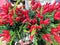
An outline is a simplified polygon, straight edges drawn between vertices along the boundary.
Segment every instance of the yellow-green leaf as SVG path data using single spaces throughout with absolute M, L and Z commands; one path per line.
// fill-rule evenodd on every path
M 28 32 L 30 31 L 24 30 L 22 31 L 27 32 Z
M 36 30 L 32 30 L 31 35 L 34 35 L 36 32 Z

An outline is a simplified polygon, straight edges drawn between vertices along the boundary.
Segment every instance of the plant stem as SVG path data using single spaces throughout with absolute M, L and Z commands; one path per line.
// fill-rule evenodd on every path
M 17 1 L 14 5 L 14 9 L 13 7 L 14 11 L 14 15 L 15 15 L 15 11 L 17 6 L 20 1 L 21 0 L 17 0 Z
M 21 32 L 21 30 L 24 24 L 22 24 L 19 28 L 19 32 Z
M 18 30 L 17 33 L 20 40 L 20 35 Z
M 15 10 L 17 6 L 20 1 L 21 0 L 17 0 L 16 4 L 14 6 L 14 10 Z
M 14 35 L 11 40 L 10 43 L 10 45 L 12 44 L 12 42 L 15 38 L 15 33 L 12 35 Z

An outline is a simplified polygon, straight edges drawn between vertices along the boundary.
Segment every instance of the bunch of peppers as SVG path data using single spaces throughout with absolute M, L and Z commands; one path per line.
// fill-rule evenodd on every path
M 33 0 L 31 2 L 31 6 L 29 10 L 26 10 L 24 6 L 22 10 L 22 7 L 18 8 L 17 5 L 19 1 L 18 0 L 16 4 L 13 8 L 10 2 L 9 4 L 9 2 L 4 5 L 1 7 L 0 16 L 0 28 L 1 32 L 0 30 L 0 36 L 3 37 L 2 41 L 5 41 L 3 40 L 7 41 L 8 44 L 6 45 L 14 45 L 14 43 L 19 41 L 20 40 L 26 41 L 25 42 L 29 40 L 29 41 L 33 42 L 33 45 L 59 45 L 60 43 L 60 2 L 58 3 L 54 2 L 53 4 L 47 3 L 45 5 L 41 5 L 41 3 L 40 2 L 36 2 Z

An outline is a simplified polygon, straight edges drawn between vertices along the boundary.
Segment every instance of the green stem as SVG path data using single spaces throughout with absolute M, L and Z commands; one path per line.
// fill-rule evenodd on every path
M 36 36 L 34 36 L 34 44 L 37 45 L 38 45 L 37 42 Z
M 14 8 L 14 14 L 15 16 L 15 11 L 17 6 L 20 1 L 21 0 L 17 0 L 17 2 L 15 4 L 13 10 Z
M 18 30 L 17 33 L 20 40 L 20 35 Z
M 24 24 L 22 24 L 19 28 L 19 31 L 20 33 Z
M 10 45 L 11 45 L 13 41 L 15 38 L 15 32 L 14 35 L 11 40 L 10 43 Z
M 16 4 L 14 6 L 14 10 L 15 10 L 17 6 L 20 1 L 21 0 L 17 0 Z

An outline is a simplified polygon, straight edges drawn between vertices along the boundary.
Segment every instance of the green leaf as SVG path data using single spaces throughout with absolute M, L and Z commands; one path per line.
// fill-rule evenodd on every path
M 32 30 L 31 35 L 35 35 L 36 31 L 37 30 Z
M 27 21 L 23 27 L 23 29 L 27 29 L 26 28 L 28 24 L 28 23 Z
M 10 35 L 13 36 L 14 34 L 14 33 L 11 29 L 10 31 Z
M 51 23 L 50 25 L 51 29 L 53 27 L 57 27 L 58 25 L 59 24 L 55 24 Z
M 31 11 L 29 12 L 29 16 L 32 20 L 36 14 L 36 12 L 35 11 Z
M 54 20 L 54 15 L 55 11 L 51 12 L 53 13 L 47 13 L 44 17 L 44 19 L 50 18 L 51 24 L 53 21 L 53 23 L 57 22 Z
M 0 26 L 0 30 L 3 30 L 8 28 L 5 26 Z
M 36 35 L 34 38 L 34 45 L 38 45 Z
M 50 33 L 50 27 L 48 26 L 46 26 L 42 28 L 40 32 L 45 33 L 43 34 Z
M 30 32 L 24 29 L 23 31 L 26 32 Z
M 4 26 L 0 26 L 0 33 L 2 33 L 2 30 L 7 30 L 8 29 L 7 26 L 3 25 Z
M 37 18 L 37 23 L 40 24 L 40 18 Z

